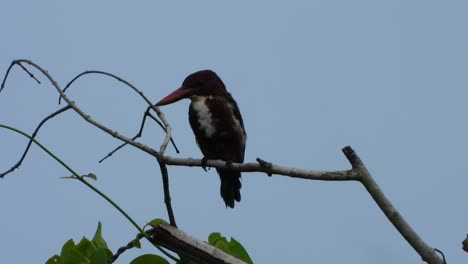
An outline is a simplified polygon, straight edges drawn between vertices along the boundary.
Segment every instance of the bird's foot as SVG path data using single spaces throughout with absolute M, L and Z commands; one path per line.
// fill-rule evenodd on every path
M 225 165 L 227 169 L 232 169 L 232 161 L 226 161 Z
M 204 157 L 201 159 L 201 166 L 206 173 L 210 168 L 209 166 L 207 170 L 207 162 L 208 158 Z

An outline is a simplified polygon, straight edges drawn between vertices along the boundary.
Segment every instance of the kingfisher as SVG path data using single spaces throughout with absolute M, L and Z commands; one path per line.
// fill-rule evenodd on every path
M 226 161 L 228 165 L 233 162 L 240 163 L 244 162 L 244 156 L 247 137 L 242 117 L 236 102 L 227 90 L 225 85 L 218 75 L 214 72 L 210 70 L 202 70 L 189 75 L 184 80 L 181 87 L 170 94 L 157 103 L 156 106 L 161 106 L 173 103 L 186 98 L 191 100 L 189 108 L 189 122 L 193 131 L 197 143 L 204 156 L 202 160 L 205 164 L 207 159 L 220 159 Z M 240 190 L 241 188 L 241 172 L 232 170 L 217 168 L 218 173 L 221 181 L 220 193 L 227 207 L 234 208 L 235 201 L 240 202 L 241 198 Z

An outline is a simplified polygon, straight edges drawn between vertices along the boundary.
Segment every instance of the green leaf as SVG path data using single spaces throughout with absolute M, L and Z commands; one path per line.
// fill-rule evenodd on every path
M 107 264 L 108 262 L 107 258 L 107 254 L 106 249 L 102 248 L 97 248 L 99 249 L 96 249 L 92 256 L 90 260 L 90 264 Z
M 213 246 L 223 251 L 228 254 L 237 258 L 249 264 L 253 264 L 253 262 L 245 249 L 238 241 L 233 238 L 229 241 L 219 233 L 213 233 L 209 235 L 208 239 L 208 243 Z
M 229 249 L 229 244 L 226 238 L 222 236 L 220 235 L 222 234 L 215 232 L 217 233 L 214 233 L 210 234 L 208 240 L 209 244 L 231 255 L 232 255 Z
M 89 258 L 87 258 L 79 251 L 74 246 L 69 248 L 67 248 L 64 252 L 62 249 L 61 259 L 63 264 L 78 264 L 89 263 Z
M 230 255 L 232 255 L 232 253 L 229 247 L 229 245 L 226 240 L 225 242 L 223 239 L 218 239 L 220 240 L 217 240 L 213 246 L 214 246 L 219 249 L 229 254 Z
M 146 254 L 138 257 L 131 261 L 130 264 L 169 264 L 169 262 L 163 258 L 157 255 L 147 254 Z
M 101 248 L 108 249 L 107 243 L 106 242 L 102 236 L 102 226 L 101 222 L 98 222 L 98 227 L 94 236 L 92 240 L 93 244 L 97 247 L 95 248 Z
M 61 260 L 60 256 L 56 255 L 53 256 L 47 260 L 45 264 L 60 264 L 62 263 Z
M 67 241 L 62 247 L 61 254 L 59 255 L 63 256 L 64 255 L 73 248 L 75 247 L 75 243 L 74 243 L 73 239 L 71 239 Z
M 165 220 L 160 218 L 157 218 L 152 220 L 146 225 L 149 225 L 153 227 L 155 227 L 159 224 L 161 223 L 168 224 L 166 220 L 165 222 Z
M 90 240 L 85 237 L 84 236 L 81 240 L 75 247 L 78 251 L 82 253 L 85 257 L 90 258 L 96 249 L 96 247 Z
M 210 245 L 214 245 L 216 241 L 222 237 L 220 233 L 218 232 L 213 232 L 215 233 L 211 233 L 208 238 L 208 242 Z
M 62 250 L 60 255 L 61 257 L 61 263 L 66 264 L 76 264 L 87 263 L 88 261 L 84 254 L 79 251 L 76 246 L 73 240 L 71 239 L 70 239 L 63 245 Z
M 253 264 L 253 262 L 244 247 L 236 240 L 232 237 L 231 236 L 231 241 L 229 244 L 229 248 L 231 251 L 233 256 L 249 264 Z
M 223 248 L 227 250 L 225 252 L 229 253 L 228 246 L 229 243 L 228 243 L 227 239 L 217 232 L 210 234 L 208 240 L 209 244 L 221 249 Z

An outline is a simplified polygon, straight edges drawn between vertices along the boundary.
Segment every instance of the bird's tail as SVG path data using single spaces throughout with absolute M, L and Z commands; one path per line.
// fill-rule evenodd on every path
M 221 180 L 220 194 L 224 201 L 227 207 L 234 208 L 235 201 L 240 202 L 241 198 L 240 190 L 242 185 L 240 180 L 241 176 L 241 172 L 223 169 L 217 169 L 219 175 Z

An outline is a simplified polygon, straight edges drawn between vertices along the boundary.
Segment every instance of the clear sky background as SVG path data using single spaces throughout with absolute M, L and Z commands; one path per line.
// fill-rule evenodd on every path
M 208 68 L 217 72 L 239 104 L 248 134 L 246 161 L 251 162 L 257 157 L 282 165 L 314 170 L 342 170 L 350 167 L 340 148 L 350 145 L 356 150 L 381 188 L 410 224 L 428 244 L 445 252 L 448 263 L 467 263 L 468 255 L 460 247 L 468 229 L 467 120 L 468 76 L 468 1 L 363 1 L 328 0 L 324 1 L 17 1 L 3 2 L 0 20 L 0 72 L 3 76 L 12 59 L 27 58 L 43 66 L 62 86 L 83 70 L 104 70 L 118 75 L 138 86 L 154 103 L 178 87 L 186 76 L 195 71 Z M 421 263 L 421 259 L 394 228 L 359 183 L 309 181 L 276 176 L 270 178 L 260 173 L 243 173 L 242 203 L 228 211 L 219 195 L 219 180 L 214 170 L 205 173 L 201 168 L 169 167 L 175 216 L 181 229 L 202 240 L 215 231 L 234 237 L 246 247 L 255 263 Z M 0 263 L 43 263 L 71 238 L 78 242 L 83 235 L 92 237 L 99 220 L 103 223 L 103 233 L 113 251 L 135 237 L 136 229 L 112 207 L 77 181 L 59 179 L 70 174 L 35 146 L 21 168 L 0 181 Z M 142 225 L 153 218 L 166 217 L 159 170 L 153 158 L 131 147 L 126 148 L 102 164 L 96 162 L 120 143 L 69 112 L 45 126 L 37 138 L 81 174 L 94 173 L 99 177 L 96 186 L 109 195 Z M 139 97 L 120 84 L 103 76 L 89 76 L 79 80 L 70 91 L 71 98 L 95 119 L 129 136 L 136 134 L 146 104 Z M 36 74 L 44 84 L 38 85 L 19 68 L 15 68 L 0 98 L 0 122 L 31 132 L 43 117 L 57 109 L 57 93 L 42 75 Z M 182 152 L 178 154 L 170 147 L 167 154 L 179 157 L 202 158 L 188 124 L 187 100 L 162 108 L 173 127 L 173 135 Z M 20 157 L 27 140 L 2 129 L 0 135 L 0 169 L 6 170 Z M 141 142 L 157 149 L 164 136 L 160 129 L 151 124 Z M 155 251 L 146 242 L 143 249 L 124 254 L 118 263 L 127 263 L 137 255 Z

